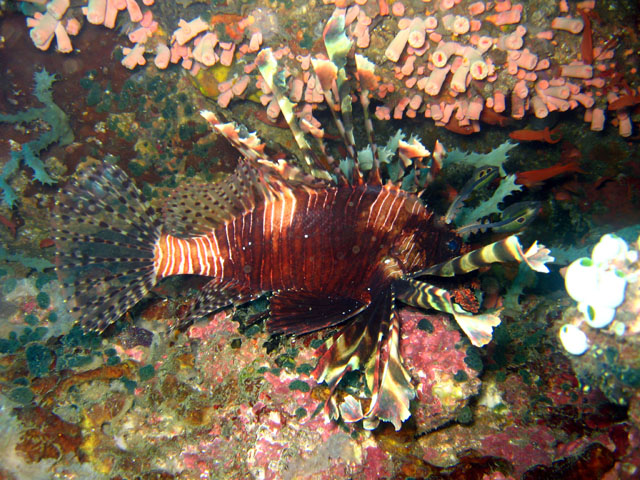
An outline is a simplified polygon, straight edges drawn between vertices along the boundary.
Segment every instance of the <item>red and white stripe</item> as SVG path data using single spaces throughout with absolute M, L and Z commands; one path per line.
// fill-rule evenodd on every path
M 195 274 L 223 278 L 224 274 L 224 260 L 220 252 L 220 248 L 215 233 L 212 232 L 206 235 L 187 239 L 183 239 L 170 235 L 162 235 L 156 243 L 154 250 L 154 267 L 158 278 L 182 274 Z

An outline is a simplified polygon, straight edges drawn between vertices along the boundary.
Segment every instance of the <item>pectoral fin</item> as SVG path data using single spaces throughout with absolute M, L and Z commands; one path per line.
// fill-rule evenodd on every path
M 266 324 L 270 333 L 303 334 L 330 327 L 344 322 L 367 307 L 366 304 L 350 298 L 331 296 L 296 290 L 277 292 L 270 300 L 270 318 Z
M 365 428 L 374 429 L 379 420 L 390 421 L 398 431 L 403 421 L 410 416 L 409 403 L 415 396 L 415 391 L 411 384 L 411 377 L 402 364 L 399 351 L 399 325 L 398 316 L 393 308 L 393 294 L 389 289 L 378 295 L 368 308 L 354 318 L 352 322 L 322 346 L 319 350 L 321 356 L 317 366 L 312 375 L 319 382 L 326 382 L 332 391 L 326 406 L 330 418 L 336 418 L 342 410 L 348 415 L 342 417 L 346 421 L 355 421 L 363 419 Z M 334 393 L 337 386 L 345 374 L 353 370 L 363 370 L 367 386 L 371 393 L 371 402 L 366 414 L 360 414 L 353 400 L 346 401 L 339 407 L 335 403 Z
M 190 306 L 186 314 L 180 318 L 176 323 L 170 327 L 170 331 L 177 329 L 184 330 L 194 322 L 200 318 L 230 305 L 244 303 L 260 295 L 251 295 L 243 289 L 235 281 L 228 281 L 221 283 L 217 279 L 209 282 L 202 288 Z

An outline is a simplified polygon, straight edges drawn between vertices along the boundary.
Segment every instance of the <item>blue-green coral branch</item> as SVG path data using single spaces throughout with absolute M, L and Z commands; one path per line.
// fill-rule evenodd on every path
M 40 108 L 32 108 L 16 114 L 0 114 L 0 122 L 22 124 L 35 121 L 40 119 L 49 125 L 49 130 L 36 139 L 23 144 L 20 148 L 12 151 L 9 159 L 5 164 L 0 175 L 0 189 L 2 189 L 4 202 L 11 207 L 18 201 L 16 194 L 7 181 L 18 169 L 22 162 L 34 171 L 33 178 L 43 184 L 52 184 L 56 182 L 47 172 L 44 165 L 39 156 L 41 152 L 57 141 L 62 145 L 66 145 L 72 142 L 74 137 L 66 115 L 63 110 L 54 103 L 52 94 L 51 87 L 56 78 L 44 69 L 34 74 L 35 85 L 34 93 L 37 98 L 45 106 Z

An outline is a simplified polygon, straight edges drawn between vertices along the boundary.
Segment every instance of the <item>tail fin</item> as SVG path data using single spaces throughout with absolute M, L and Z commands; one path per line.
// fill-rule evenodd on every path
M 57 249 L 56 268 L 71 313 L 85 328 L 102 331 L 143 298 L 156 283 L 156 273 L 154 267 L 154 246 L 160 234 L 161 226 L 160 220 L 131 179 L 119 167 L 108 165 L 94 165 L 83 170 L 67 185 L 58 198 L 53 219 L 54 237 Z

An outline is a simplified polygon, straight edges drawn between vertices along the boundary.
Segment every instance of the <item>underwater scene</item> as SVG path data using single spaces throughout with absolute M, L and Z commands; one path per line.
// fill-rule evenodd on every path
M 640 479 L 640 3 L 623 0 L 0 0 L 0 480 L 45 479 L 153 480 L 158 479 L 470 479 L 475 480 Z

